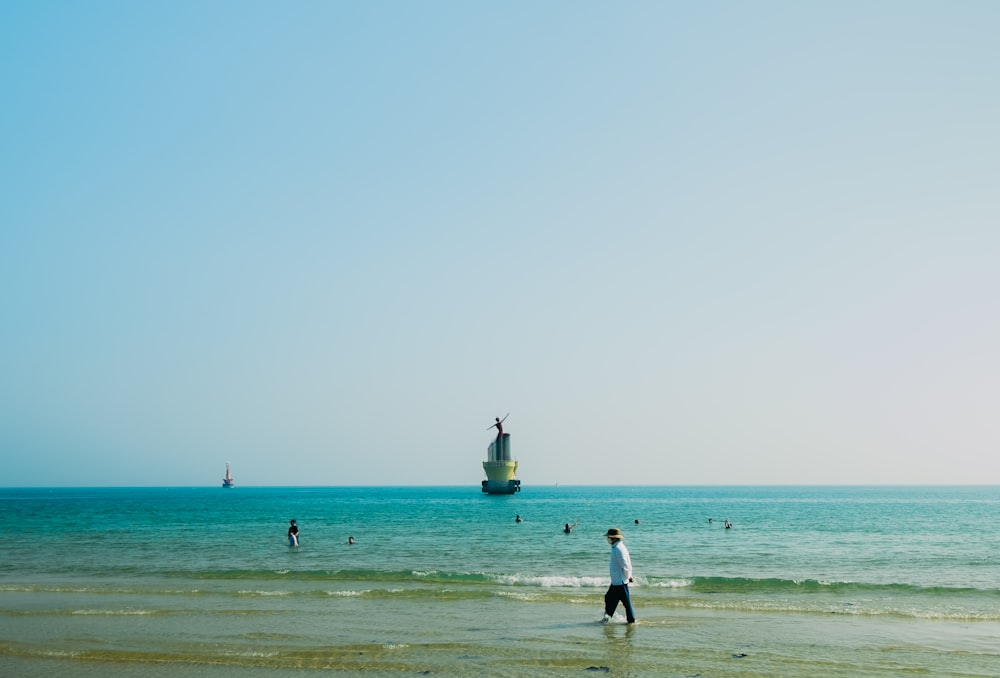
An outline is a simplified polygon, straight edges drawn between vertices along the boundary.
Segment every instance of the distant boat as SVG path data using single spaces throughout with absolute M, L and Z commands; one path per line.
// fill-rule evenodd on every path
M 232 488 L 235 486 L 233 477 L 231 475 L 230 468 L 230 464 L 228 461 L 226 464 L 226 473 L 222 483 L 222 488 Z

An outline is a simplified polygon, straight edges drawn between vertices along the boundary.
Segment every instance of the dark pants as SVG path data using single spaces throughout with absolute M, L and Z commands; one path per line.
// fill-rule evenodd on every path
M 623 605 L 628 623 L 635 623 L 635 617 L 630 599 L 629 590 L 627 584 L 617 585 L 612 584 L 609 588 L 605 595 L 605 612 L 609 617 L 614 615 L 616 609 L 619 603 Z

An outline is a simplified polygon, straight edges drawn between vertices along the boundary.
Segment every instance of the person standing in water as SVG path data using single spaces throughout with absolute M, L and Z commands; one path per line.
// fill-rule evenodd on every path
M 296 522 L 293 518 L 290 522 L 290 526 L 288 529 L 288 538 L 289 546 L 298 546 L 298 538 L 299 530 L 297 526 Z
M 624 538 L 619 528 L 610 528 L 604 535 L 611 546 L 610 570 L 611 584 L 605 595 L 605 614 L 601 621 L 606 624 L 613 616 L 619 603 L 623 605 L 628 623 L 633 624 L 636 620 L 630 598 L 628 584 L 634 582 L 632 575 L 632 567 L 629 553 L 623 542 Z

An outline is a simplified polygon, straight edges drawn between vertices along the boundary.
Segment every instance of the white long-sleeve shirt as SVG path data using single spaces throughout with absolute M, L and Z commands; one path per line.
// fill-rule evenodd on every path
M 611 581 L 612 585 L 618 585 L 627 584 L 632 575 L 632 568 L 629 552 L 624 544 L 623 540 L 617 539 L 611 548 L 610 571 Z

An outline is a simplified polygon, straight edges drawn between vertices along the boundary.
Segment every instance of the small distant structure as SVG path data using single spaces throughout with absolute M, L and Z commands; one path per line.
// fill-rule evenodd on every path
M 511 458 L 510 447 L 510 434 L 503 431 L 502 424 L 508 415 L 501 419 L 497 418 L 495 424 L 488 428 L 498 428 L 498 435 L 488 448 L 487 460 L 482 463 L 487 479 L 482 481 L 482 492 L 489 494 L 514 494 L 520 491 L 520 481 L 514 477 L 519 463 Z
M 225 476 L 222 482 L 222 487 L 228 489 L 235 488 L 234 480 L 231 474 L 230 467 L 230 462 L 226 462 L 226 471 Z

